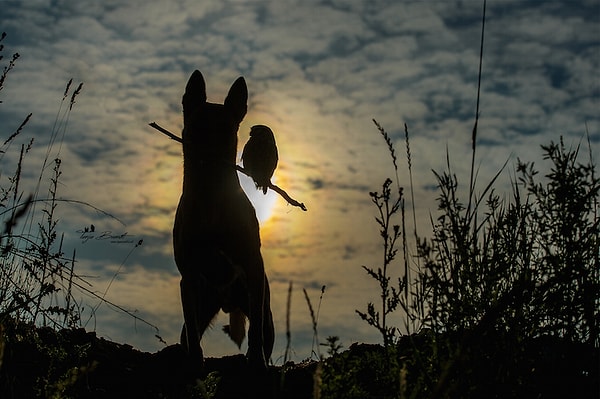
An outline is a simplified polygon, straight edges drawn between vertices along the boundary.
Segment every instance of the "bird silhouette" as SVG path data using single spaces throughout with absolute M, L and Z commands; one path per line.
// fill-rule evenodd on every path
M 262 189 L 264 194 L 266 194 L 273 174 L 278 162 L 278 152 L 273 132 L 268 126 L 262 125 L 256 125 L 251 128 L 249 140 L 244 147 L 241 159 L 243 163 L 244 168 L 253 179 L 257 189 Z

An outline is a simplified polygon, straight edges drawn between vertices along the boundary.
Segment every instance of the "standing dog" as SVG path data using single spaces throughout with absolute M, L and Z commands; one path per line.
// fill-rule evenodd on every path
M 181 274 L 181 296 L 185 323 L 181 335 L 182 344 L 192 358 L 203 364 L 203 354 L 200 342 L 204 332 L 220 309 L 230 314 L 230 325 L 225 329 L 239 347 L 245 335 L 245 318 L 249 319 L 247 359 L 251 367 L 265 368 L 272 352 L 274 341 L 274 330 L 270 305 L 270 291 L 260 250 L 259 227 L 254 208 L 241 188 L 235 166 L 237 147 L 237 130 L 246 113 L 248 93 L 244 78 L 240 77 L 235 81 L 222 105 L 207 102 L 205 80 L 197 69 L 189 78 L 182 101 L 184 121 L 183 138 L 184 172 L 183 191 L 176 213 L 173 234 L 175 262 Z

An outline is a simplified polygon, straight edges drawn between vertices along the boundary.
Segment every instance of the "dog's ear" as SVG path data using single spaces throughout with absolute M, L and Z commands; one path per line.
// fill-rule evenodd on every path
M 206 87 L 204 79 L 200 71 L 195 70 L 190 77 L 186 86 L 184 95 L 182 101 L 183 106 L 184 110 L 196 108 L 206 102 L 207 98 L 206 93 Z
M 242 121 L 247 111 L 248 92 L 245 80 L 243 77 L 239 77 L 233 84 L 229 91 L 224 103 L 226 109 L 239 124 Z

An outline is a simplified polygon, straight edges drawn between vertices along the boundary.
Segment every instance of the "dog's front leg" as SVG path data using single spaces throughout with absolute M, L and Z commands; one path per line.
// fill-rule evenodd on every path
M 197 320 L 199 299 L 198 300 L 199 289 L 198 284 L 191 279 L 186 279 L 182 278 L 180 284 L 182 305 L 184 316 L 184 324 L 181 336 L 181 343 L 184 347 L 190 357 L 197 360 L 203 365 L 203 352 L 200 345 L 200 333 L 198 330 L 198 324 Z

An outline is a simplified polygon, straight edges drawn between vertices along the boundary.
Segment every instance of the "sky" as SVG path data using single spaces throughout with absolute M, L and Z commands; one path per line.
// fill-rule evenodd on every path
M 406 210 L 414 210 L 419 236 L 431 237 L 430 215 L 435 218 L 437 190 L 433 171 L 444 171 L 447 153 L 466 197 L 471 157 L 471 133 L 475 115 L 483 1 L 341 1 L 250 1 L 134 0 L 128 1 L 0 0 L 0 31 L 5 32 L 2 67 L 14 52 L 21 54 L 0 92 L 0 137 L 10 137 L 28 113 L 33 117 L 0 159 L 1 185 L 15 171 L 21 145 L 35 140 L 24 161 L 21 188 L 24 194 L 34 191 L 45 157 L 62 159 L 57 197 L 71 202 L 60 202 L 56 211 L 65 254 L 76 252 L 76 273 L 91 284 L 88 289 L 158 328 L 158 334 L 168 345 L 178 341 L 183 318 L 179 296 L 179 276 L 172 256 L 172 224 L 182 185 L 182 146 L 147 126 L 153 121 L 179 135 L 182 127 L 181 97 L 188 78 L 196 68 L 204 74 L 209 101 L 221 103 L 237 77 L 245 76 L 249 92 L 248 112 L 239 129 L 239 153 L 253 124 L 269 125 L 275 134 L 280 160 L 273 181 L 309 208 L 305 213 L 271 192 L 265 197 L 241 176 L 242 184 L 255 205 L 261 224 L 262 252 L 270 285 L 276 333 L 273 361 L 281 363 L 286 345 L 286 306 L 290 281 L 292 285 L 290 320 L 292 360 L 303 360 L 320 349 L 313 344 L 313 327 L 303 288 L 318 312 L 318 342 L 337 335 L 345 348 L 354 342 L 382 342 L 378 333 L 354 313 L 379 300 L 378 286 L 360 266 L 381 266 L 382 244 L 369 191 L 379 191 L 386 177 L 396 178 L 388 148 L 371 119 L 375 119 L 386 129 L 397 151 L 399 183 L 410 193 L 404 130 L 405 122 L 409 130 L 414 199 L 406 195 Z M 495 188 L 507 194 L 517 158 L 544 167 L 540 146 L 563 137 L 569 147 L 589 140 L 596 157 L 600 146 L 600 1 L 489 0 L 487 4 L 476 159 L 479 191 L 509 161 Z M 151 326 L 81 291 L 85 327 L 99 335 L 152 353 L 165 347 Z M 220 315 L 206 334 L 203 346 L 208 357 L 238 353 L 238 348 L 220 332 L 227 319 Z M 84 85 L 70 113 L 60 100 L 70 78 Z M 47 191 L 52 168 L 46 165 L 41 187 Z M 405 320 L 399 311 L 388 321 L 401 328 Z M 391 274 L 401 276 L 401 265 L 393 264 Z

